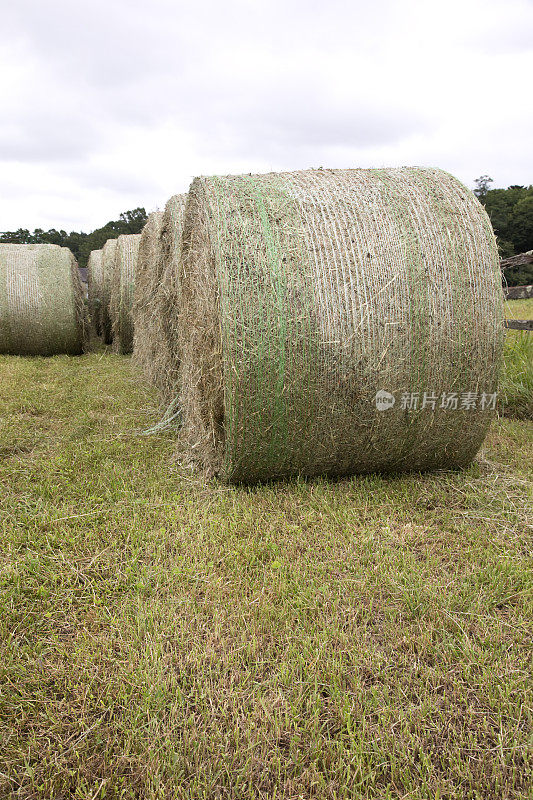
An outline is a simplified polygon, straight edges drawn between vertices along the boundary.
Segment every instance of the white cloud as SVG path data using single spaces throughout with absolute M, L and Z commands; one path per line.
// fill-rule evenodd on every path
M 0 229 L 40 226 L 90 230 L 132 206 L 161 207 L 171 193 L 185 190 L 193 175 L 319 166 L 374 166 L 425 163 L 450 170 L 470 186 L 480 173 L 491 173 L 497 185 L 533 182 L 533 157 L 529 133 L 533 120 L 528 88 L 533 66 L 533 4 L 525 0 L 451 0 L 442 3 L 419 0 L 331 0 L 326 4 L 318 0 L 201 0 L 195 4 L 167 0 L 63 1 L 20 0 L 4 10 L 0 39 L 0 101 L 3 113 L 0 125 Z

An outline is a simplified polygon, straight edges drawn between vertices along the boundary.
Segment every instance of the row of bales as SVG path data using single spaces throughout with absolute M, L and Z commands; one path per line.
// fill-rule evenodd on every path
M 91 348 L 91 322 L 93 332 L 121 353 L 131 352 L 133 337 L 131 310 L 137 253 L 141 236 L 135 235 L 108 241 L 102 251 L 92 251 L 88 264 L 89 288 L 89 305 L 85 300 L 77 264 L 69 248 L 48 244 L 19 245 L 15 244 L 0 244 L 0 353 L 28 356 L 34 355 L 47 356 L 58 354 L 78 355 Z
M 166 418 L 181 417 L 183 439 L 191 458 L 211 474 L 233 482 L 253 482 L 284 476 L 344 475 L 353 473 L 463 467 L 471 461 L 482 443 L 492 416 L 503 344 L 503 298 L 496 242 L 487 214 L 472 193 L 448 173 L 428 168 L 311 170 L 289 173 L 195 178 L 187 194 L 171 197 L 164 210 L 151 215 L 141 235 L 121 236 L 91 254 L 89 262 L 89 310 L 93 330 L 118 352 L 130 353 L 148 381 L 158 388 L 169 407 Z M 59 247 L 36 246 L 15 252 L 0 248 L 0 280 L 8 289 L 0 299 L 0 352 L 80 352 L 85 345 L 87 325 L 71 260 Z

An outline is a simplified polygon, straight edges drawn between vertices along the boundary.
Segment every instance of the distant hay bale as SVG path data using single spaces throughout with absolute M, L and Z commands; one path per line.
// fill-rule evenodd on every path
M 133 348 L 133 323 L 132 312 L 135 278 L 135 271 L 141 236 L 140 234 L 129 234 L 118 236 L 111 283 L 110 314 L 112 328 L 113 348 L 115 352 L 124 354 L 131 353 Z
M 82 287 L 75 259 L 70 249 L 50 244 L 22 245 L 11 244 L 0 244 L 0 353 L 19 355 L 52 355 L 62 353 L 76 355 L 83 352 L 87 333 L 87 319 Z
M 179 384 L 179 340 L 177 328 L 177 311 L 179 307 L 179 267 L 184 217 L 187 198 L 187 194 L 179 194 L 170 198 L 165 207 L 160 236 L 160 263 L 161 271 L 159 287 L 155 297 L 152 333 L 153 341 L 157 343 L 153 350 L 153 364 L 151 372 L 151 378 L 166 400 L 171 400 L 177 395 Z
M 283 476 L 343 475 L 360 472 L 457 468 L 469 463 L 481 445 L 493 414 L 491 395 L 496 391 L 503 339 L 503 301 L 497 247 L 487 214 L 472 193 L 449 174 L 433 169 L 403 168 L 399 169 L 310 170 L 296 173 L 197 178 L 192 184 L 185 218 L 180 272 L 181 298 L 179 327 L 181 347 L 183 428 L 192 456 L 211 472 L 233 482 L 252 482 Z
M 103 289 L 103 273 L 102 250 L 94 250 L 90 253 L 87 265 L 88 287 L 88 302 L 92 328 L 96 336 L 101 336 L 103 331 L 101 313 Z
M 161 232 L 164 216 L 163 212 L 155 212 L 149 215 L 141 234 L 135 277 L 134 298 L 132 312 L 134 327 L 133 350 L 133 357 L 135 362 L 142 370 L 148 381 L 153 382 L 153 373 L 154 365 L 161 338 L 158 334 L 159 322 L 156 318 L 156 311 L 155 302 L 160 283 L 162 270 L 161 237 Z
M 110 312 L 111 289 L 111 285 L 113 277 L 115 258 L 117 246 L 117 238 L 107 240 L 102 249 L 102 289 L 100 311 L 100 320 L 101 334 L 105 344 L 110 345 L 112 342 L 112 328 Z

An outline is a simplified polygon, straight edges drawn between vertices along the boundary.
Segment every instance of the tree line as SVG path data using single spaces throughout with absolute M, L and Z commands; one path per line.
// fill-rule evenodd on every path
M 533 186 L 525 186 L 513 185 L 505 189 L 494 189 L 489 185 L 494 182 L 490 176 L 484 175 L 476 179 L 474 192 L 487 211 L 496 234 L 501 259 L 533 249 Z M 67 247 L 73 252 L 80 266 L 86 266 L 90 252 L 101 248 L 108 239 L 117 237 L 121 234 L 129 234 L 140 233 L 146 222 L 147 216 L 145 208 L 141 207 L 121 213 L 118 220 L 111 221 L 90 233 L 36 229 L 32 232 L 26 229 L 1 233 L 0 242 L 9 243 L 49 243 Z M 520 285 L 533 283 L 533 264 L 507 269 L 505 276 L 508 285 Z
M 491 189 L 490 184 L 494 182 L 489 175 L 484 175 L 476 179 L 474 192 L 487 211 L 497 238 L 498 246 L 501 258 L 507 258 L 533 249 L 533 186 L 512 185 L 506 189 Z M 520 285 L 533 284 L 533 263 L 506 270 L 505 277 L 508 285 Z
M 122 234 L 136 234 L 141 232 L 147 220 L 147 216 L 145 208 L 140 207 L 135 209 L 121 213 L 118 220 L 109 221 L 102 227 L 97 229 L 90 233 L 76 232 L 67 233 L 63 230 L 51 229 L 47 231 L 38 228 L 31 232 L 26 229 L 1 233 L 0 242 L 19 244 L 55 244 L 69 248 L 73 253 L 80 267 L 85 267 L 91 251 L 101 249 L 108 239 L 115 238 Z

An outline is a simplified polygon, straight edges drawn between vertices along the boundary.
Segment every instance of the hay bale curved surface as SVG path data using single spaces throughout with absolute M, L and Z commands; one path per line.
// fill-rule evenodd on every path
M 160 343 L 158 332 L 159 322 L 156 317 L 156 297 L 160 285 L 162 269 L 161 238 L 161 232 L 164 216 L 163 212 L 155 212 L 150 214 L 141 234 L 136 268 L 133 307 L 132 312 L 134 328 L 133 347 L 133 355 L 135 362 L 139 365 L 147 379 L 153 383 L 154 363 Z
M 118 237 L 111 283 L 110 314 L 112 328 L 113 348 L 115 352 L 124 354 L 131 353 L 133 348 L 133 324 L 132 311 L 134 291 L 136 262 L 141 238 L 141 234 L 124 234 Z
M 100 318 L 101 334 L 105 344 L 110 345 L 112 342 L 112 327 L 110 311 L 111 291 L 111 286 L 113 278 L 114 267 L 117 245 L 117 238 L 107 240 L 102 249 L 102 271 L 103 275 L 102 282 L 102 289 L 100 311 Z
M 178 314 L 180 302 L 179 275 L 183 225 L 187 198 L 187 194 L 179 194 L 170 198 L 165 207 L 160 237 L 160 249 L 162 273 L 155 303 L 153 338 L 158 343 L 154 354 L 152 373 L 154 382 L 167 400 L 173 399 L 179 391 L 179 368 L 180 358 L 179 351 Z
M 101 336 L 103 331 L 102 326 L 102 317 L 101 312 L 102 306 L 103 284 L 104 275 L 103 270 L 102 250 L 92 250 L 87 263 L 88 287 L 88 297 L 89 311 L 93 330 L 96 336 Z
M 481 407 L 480 397 L 496 390 L 503 339 L 503 300 L 496 243 L 487 215 L 472 193 L 449 174 L 433 169 L 403 168 L 370 170 L 312 170 L 295 173 L 198 178 L 191 185 L 185 221 L 180 275 L 181 291 L 182 404 L 186 436 L 192 451 L 208 470 L 228 480 L 251 482 L 281 476 L 460 467 L 471 461 L 482 442 L 494 411 Z M 395 405 L 382 412 L 376 407 L 375 396 L 381 389 L 395 396 Z M 458 397 L 458 409 L 441 407 L 443 393 Z M 460 407 L 468 391 L 478 396 L 477 408 Z
M 82 287 L 75 258 L 68 248 L 47 244 L 26 245 L 0 244 L 0 353 L 20 355 L 52 355 L 62 353 L 76 355 L 83 352 L 87 333 L 87 319 Z

